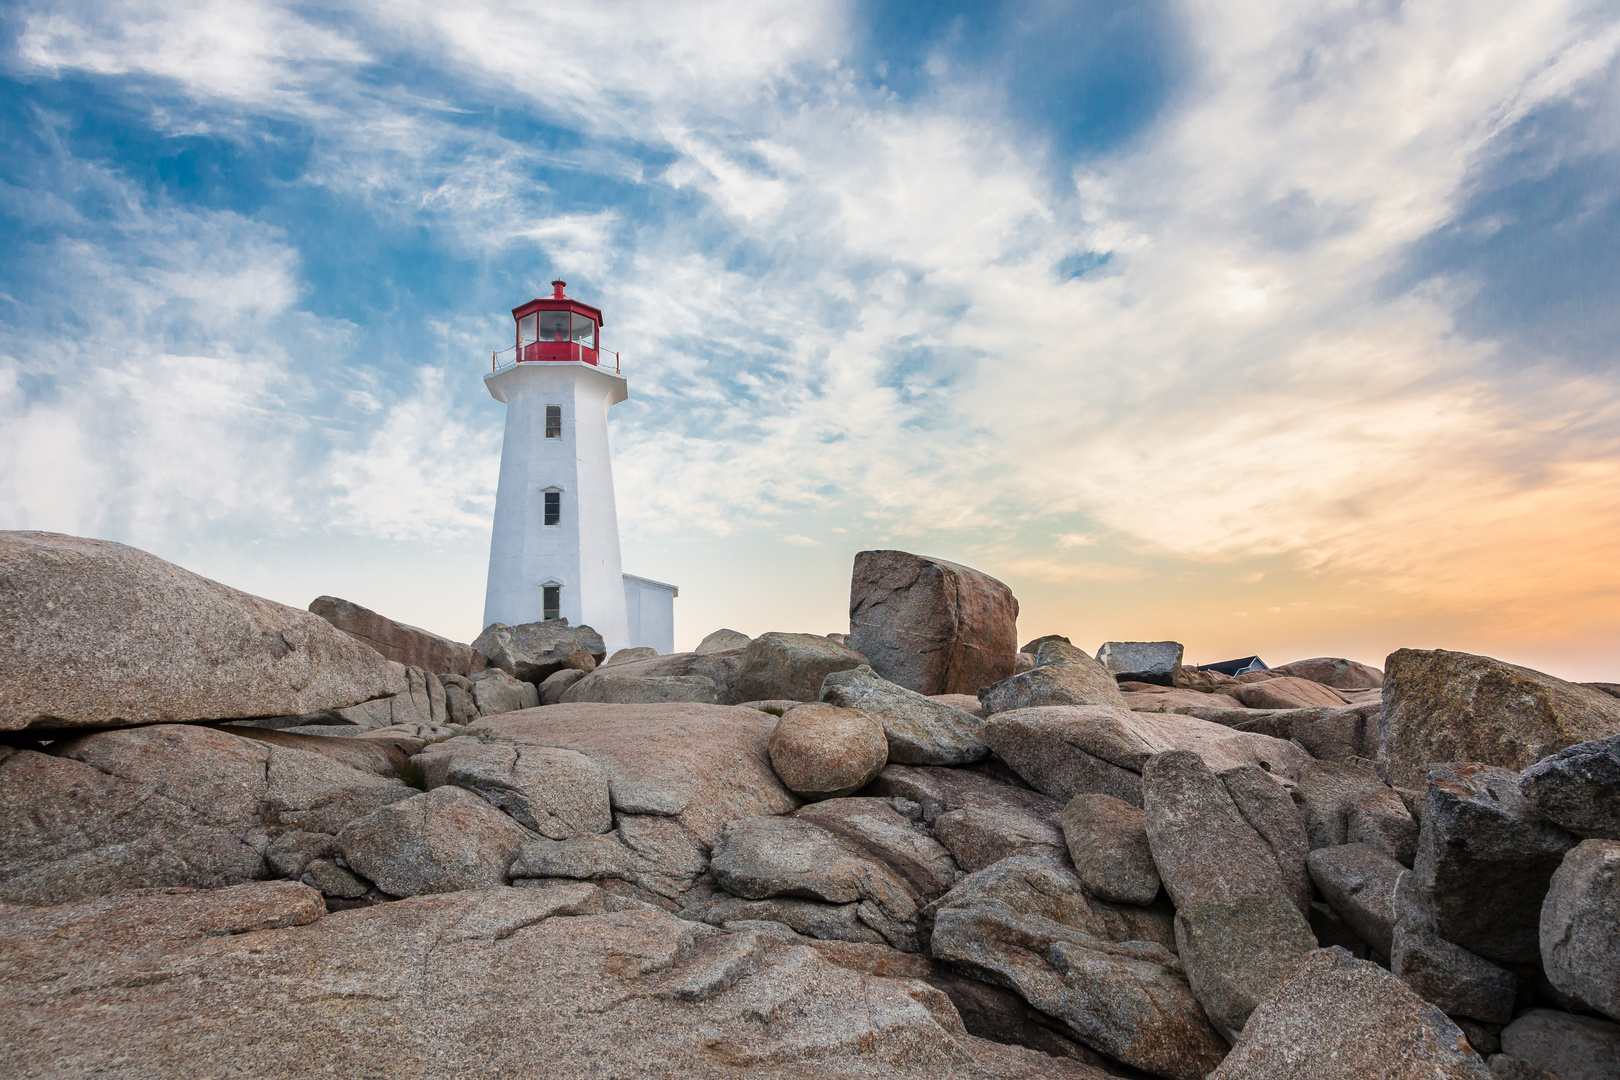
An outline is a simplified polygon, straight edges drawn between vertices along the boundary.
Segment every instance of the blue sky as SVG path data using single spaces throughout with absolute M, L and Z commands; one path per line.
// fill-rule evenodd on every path
M 633 397 L 612 418 L 626 569 L 679 584 L 677 639 L 689 644 L 713 628 L 839 630 L 853 551 L 892 545 L 968 561 L 1014 584 L 1028 636 L 1180 638 L 1200 660 L 1257 651 L 1278 661 L 1328 652 L 1374 661 L 1398 645 L 1478 649 L 1576 676 L 1620 678 L 1620 437 L 1615 344 L 1620 326 L 1620 6 L 1550 3 L 479 4 L 19 3 L 0 23 L 0 526 L 109 536 L 290 604 L 330 591 L 466 640 L 477 632 L 502 415 L 478 375 L 510 335 L 508 310 L 558 278 L 606 313 L 605 344 L 622 351 Z

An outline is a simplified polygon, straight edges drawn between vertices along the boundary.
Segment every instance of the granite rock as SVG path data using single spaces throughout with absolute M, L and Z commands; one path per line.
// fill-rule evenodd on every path
M 413 626 L 395 621 L 353 602 L 323 594 L 310 603 L 308 610 L 370 647 L 386 658 L 407 666 L 415 666 L 434 674 L 451 673 L 469 676 L 486 665 L 483 656 L 470 646 Z
M 1160 878 L 1152 857 L 1141 809 L 1107 795 L 1077 795 L 1065 808 L 1061 819 L 1064 838 L 1078 877 L 1089 893 L 1105 900 L 1143 905 L 1153 902 L 1160 889 Z
M 606 647 L 600 635 L 590 626 L 571 627 L 565 618 L 509 626 L 497 622 L 485 628 L 471 646 L 486 658 L 488 665 L 499 668 L 518 679 L 538 685 L 554 672 L 569 666 L 568 658 L 577 651 L 583 651 L 599 661 L 606 658 Z
M 1148 642 L 1127 642 L 1109 641 L 1101 646 L 1095 658 L 1118 681 L 1134 681 L 1171 687 L 1175 671 L 1181 666 L 1184 650 L 1182 643 L 1170 641 Z
M 1116 681 L 1105 668 L 1084 652 L 1060 640 L 1047 640 L 1038 647 L 1035 667 L 979 688 L 976 694 L 984 706 L 987 717 L 997 713 L 1040 706 L 1092 705 L 1124 709 L 1126 704 Z
M 1540 913 L 1539 932 L 1540 950 L 1547 978 L 1559 991 L 1612 1018 L 1620 1019 L 1620 840 L 1585 840 L 1568 852 L 1552 878 Z
M 1211 1022 L 1229 1042 L 1235 1042 L 1255 1007 L 1268 997 L 1318 945 L 1306 919 L 1291 901 L 1278 897 L 1250 897 L 1227 903 L 1197 902 L 1178 908 L 1175 920 L 1177 951 L 1192 990 Z
M 520 849 L 535 836 L 473 793 L 458 787 L 444 786 L 389 805 L 348 823 L 335 839 L 348 867 L 376 884 L 384 892 L 397 897 L 506 885 L 508 868 Z
M 469 790 L 541 836 L 555 840 L 607 832 L 612 826 L 608 772 L 602 765 L 576 750 L 485 741 L 463 735 L 431 746 L 413 758 L 422 771 L 425 789 L 431 790 L 448 784 Z
M 983 720 L 936 698 L 925 696 L 885 680 L 867 665 L 828 674 L 821 687 L 821 700 L 832 705 L 864 711 L 881 721 L 888 743 L 888 760 L 898 763 L 926 765 L 961 765 L 984 759 L 991 751 L 983 739 Z
M 814 702 L 819 700 L 824 679 L 834 672 L 852 669 L 866 663 L 866 658 L 852 649 L 819 635 L 768 632 L 752 640 L 745 651 L 742 667 L 736 686 L 737 699 L 745 701 L 780 699 Z
M 1581 837 L 1620 840 L 1620 734 L 1606 738 L 1568 747 L 1539 761 L 1524 771 L 1520 781 L 1520 789 L 1537 813 Z
M 1503 1029 L 1501 1038 L 1503 1051 L 1566 1080 L 1613 1080 L 1620 1057 L 1620 1026 L 1598 1018 L 1539 1008 L 1526 1011 Z
M 864 711 L 815 702 L 800 705 L 783 714 L 771 735 L 769 749 L 771 764 L 787 789 L 804 798 L 832 798 L 852 794 L 878 774 L 886 764 L 888 745 L 881 722 Z

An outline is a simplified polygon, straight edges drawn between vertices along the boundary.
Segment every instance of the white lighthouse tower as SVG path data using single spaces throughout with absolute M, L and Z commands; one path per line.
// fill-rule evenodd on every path
M 507 408 L 483 622 L 513 625 L 565 617 L 573 625 L 588 624 L 601 634 L 609 650 L 646 644 L 665 654 L 673 650 L 673 586 L 622 573 L 607 423 L 607 409 L 628 397 L 627 380 L 619 373 L 616 354 L 612 371 L 603 365 L 599 339 L 602 311 L 564 295 L 565 281 L 553 281 L 554 295 L 513 308 L 516 346 L 496 355 L 485 385 Z

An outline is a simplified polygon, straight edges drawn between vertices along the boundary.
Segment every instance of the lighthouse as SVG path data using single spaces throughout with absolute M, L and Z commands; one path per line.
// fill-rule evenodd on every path
M 514 309 L 514 346 L 494 354 L 485 382 L 492 396 L 507 407 L 486 593 L 484 623 L 519 624 L 566 617 L 571 625 L 590 624 L 603 638 L 609 651 L 632 646 L 650 646 L 665 654 L 673 650 L 673 586 L 622 572 L 607 419 L 608 408 L 628 398 L 627 379 L 620 373 L 617 354 L 601 349 L 602 311 L 565 295 L 566 282 L 557 280 L 550 297 L 534 299 Z

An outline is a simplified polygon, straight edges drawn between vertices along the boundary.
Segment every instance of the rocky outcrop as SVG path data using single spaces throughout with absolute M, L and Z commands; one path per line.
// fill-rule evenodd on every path
M 1379 763 L 1389 784 L 1399 787 L 1423 787 L 1429 764 L 1467 761 L 1519 771 L 1567 747 L 1620 734 L 1620 699 L 1526 668 L 1467 653 L 1402 649 L 1392 654 L 1386 663 Z
M 961 765 L 984 759 L 991 751 L 983 739 L 983 720 L 937 698 L 925 696 L 883 679 L 868 665 L 832 673 L 825 678 L 821 690 L 821 700 L 836 706 L 861 710 L 881 721 L 888 743 L 888 760 L 897 763 L 927 765 Z
M 1026 856 L 1061 864 L 1067 857 L 1064 836 L 1058 821 L 1064 804 L 1026 788 L 1015 786 L 969 770 L 890 765 L 863 790 L 868 794 L 896 797 L 916 803 L 923 821 L 963 869 L 972 873 L 1012 856 Z
M 1049 640 L 1039 645 L 1034 668 L 980 688 L 977 695 L 984 706 L 986 716 L 1013 710 L 1052 705 L 1088 705 L 1125 708 L 1126 702 L 1115 680 L 1109 672 L 1084 652 L 1060 640 Z
M 0 731 L 30 728 L 90 728 L 315 713 L 406 691 L 401 669 L 317 616 L 224 586 L 142 551 L 111 542 L 40 532 L 0 532 Z
M 590 626 L 569 627 L 566 618 L 510 626 L 497 622 L 485 628 L 471 646 L 486 658 L 488 665 L 499 668 L 518 679 L 538 685 L 555 672 L 574 665 L 568 661 L 573 653 L 583 652 L 599 663 L 606 658 L 606 647 L 600 635 Z
M 1280 676 L 1262 681 L 1241 685 L 1234 695 L 1247 707 L 1255 709 L 1274 709 L 1329 708 L 1341 706 L 1349 703 L 1345 697 L 1331 688 L 1303 678 Z
M 540 703 L 539 690 L 533 683 L 517 679 L 498 667 L 489 669 L 470 680 L 472 698 L 479 715 L 487 716 L 537 707 Z
M 1298 742 L 1313 758 L 1325 761 L 1341 761 L 1356 757 L 1374 759 L 1378 757 L 1378 726 L 1380 706 L 1364 704 L 1337 707 L 1251 712 L 1246 713 L 1186 710 L 1189 714 L 1220 723 L 1228 723 L 1238 729 Z
M 1008 586 L 984 573 L 947 561 L 891 550 L 860 551 L 855 557 L 850 594 L 850 630 L 845 643 L 862 656 L 881 677 L 923 695 L 954 693 L 971 694 L 1012 674 L 1017 647 L 1016 624 L 1019 606 Z
M 1218 1031 L 1230 1042 L 1235 1042 L 1254 1009 L 1275 991 L 1317 947 L 1317 941 L 1298 909 L 1289 900 L 1278 897 L 1249 897 L 1230 902 L 1197 902 L 1176 909 L 1175 928 L 1178 955 L 1195 996 Z
M 1237 1043 L 1209 1080 L 1407 1080 L 1419 1076 L 1436 1080 L 1492 1080 L 1491 1075 L 1462 1033 L 1440 1010 L 1426 1003 L 1391 974 L 1371 963 L 1356 960 L 1340 948 L 1315 951 L 1252 1013 Z
M 833 798 L 854 793 L 878 774 L 886 763 L 888 746 L 882 724 L 874 717 L 858 709 L 843 708 L 814 701 L 788 710 L 778 721 L 769 741 L 770 762 L 785 786 L 799 796 L 812 799 Z
M 430 673 L 470 675 L 486 666 L 484 656 L 469 645 L 456 642 L 426 630 L 392 620 L 358 604 L 324 594 L 310 603 L 309 611 L 372 648 L 386 658 L 403 665 L 419 667 Z
M 1064 809 L 1061 821 L 1064 838 L 1078 877 L 1089 893 L 1105 900 L 1142 905 L 1150 904 L 1158 894 L 1161 882 L 1152 855 L 1141 809 L 1107 795 L 1077 795 Z
M 611 704 L 648 704 L 673 702 L 720 704 L 720 694 L 713 680 L 699 675 L 663 676 L 627 675 L 604 669 L 570 686 L 558 696 L 560 702 L 589 702 Z
M 1378 774 L 1375 761 L 1354 758 L 1338 762 L 1310 761 L 1301 768 L 1292 796 L 1301 810 L 1312 848 L 1334 847 L 1348 843 L 1349 812 L 1361 797 L 1390 791 Z
M 1615 1063 L 1620 1060 L 1620 1026 L 1594 1017 L 1578 1015 L 1551 1009 L 1539 1008 L 1526 1011 L 1501 1031 L 1501 1042 L 1504 1053 L 1536 1069 L 1564 1080 L 1611 1080 L 1615 1073 Z
M 1542 904 L 1553 875 L 1576 838 L 1563 829 L 1538 817 L 1518 789 L 1519 776 L 1509 770 L 1471 763 L 1431 766 L 1414 869 L 1420 887 L 1425 891 L 1439 934 L 1446 939 L 1499 964 L 1535 964 L 1539 958 L 1539 927 Z
M 1180 668 L 1184 650 L 1182 643 L 1170 641 L 1148 642 L 1125 642 L 1112 641 L 1102 644 L 1095 658 L 1117 681 L 1134 681 L 1171 687 L 1175 672 Z
M 625 704 L 638 704 L 687 700 L 703 703 L 736 704 L 742 701 L 738 690 L 745 654 L 743 649 L 702 653 L 682 653 L 623 660 L 572 680 L 557 690 L 557 700 Z M 630 679 L 643 680 L 681 680 L 675 683 L 647 682 L 597 688 L 598 683 L 612 683 Z M 638 695 L 642 700 L 623 700 Z M 563 672 L 549 678 L 561 679 Z
M 1391 971 L 1402 978 L 1416 993 L 1455 1019 L 1468 1018 L 1497 1026 L 1511 1020 L 1517 994 L 1517 979 L 1510 972 L 1438 936 L 1422 912 L 1407 908 L 1395 926 L 1389 958 Z
M 858 667 L 867 662 L 862 655 L 850 648 L 817 635 L 770 632 L 755 638 L 747 647 L 736 686 L 737 699 L 744 701 L 779 699 L 812 702 L 819 701 L 823 682 L 829 674 Z
M 1524 771 L 1520 781 L 1520 790 L 1539 815 L 1582 837 L 1620 840 L 1620 734 L 1610 737 L 1569 747 L 1543 759 Z
M 693 652 L 700 654 L 704 654 L 737 650 L 745 650 L 752 640 L 748 635 L 729 629 L 722 629 L 713 632 L 703 638 Z
M 509 865 L 533 835 L 473 793 L 458 787 L 446 786 L 389 805 L 347 824 L 335 840 L 349 867 L 392 896 L 401 897 L 505 885 Z
M 1551 880 L 1540 915 L 1539 942 L 1547 979 L 1560 991 L 1587 1006 L 1620 1021 L 1620 840 L 1585 840 L 1568 852 Z
M 88 735 L 53 745 L 51 754 L 0 747 L 0 901 L 27 904 L 61 903 L 131 889 L 172 886 L 219 887 L 269 876 L 302 877 L 312 861 L 336 853 L 334 836 L 350 821 L 415 793 L 401 782 L 357 770 L 323 755 L 239 737 L 219 730 L 189 725 L 158 725 Z
M 312 1063 L 344 1075 L 575 1077 L 597 1069 L 605 1075 L 698 1075 L 801 1076 L 811 1072 L 828 1080 L 1104 1078 L 1098 1069 L 969 1036 L 945 995 L 919 980 L 871 977 L 824 960 L 818 951 L 780 938 L 706 928 L 644 905 L 623 905 L 591 885 L 446 893 L 321 917 L 318 893 L 286 883 L 256 883 L 228 890 L 123 897 L 57 908 L 0 910 L 0 1030 L 10 1068 L 18 1074 L 130 1074 L 161 1076 L 247 1074 L 268 1078 L 308 1076 Z
M 423 786 L 430 791 L 448 784 L 473 792 L 538 835 L 554 840 L 606 832 L 612 828 L 608 769 L 578 751 L 554 747 L 490 741 L 463 736 L 432 745 L 412 758 L 422 772 Z
M 1276 666 L 1270 669 L 1273 675 L 1280 677 L 1296 677 L 1341 690 L 1355 690 L 1382 687 L 1384 680 L 1384 672 L 1373 666 L 1337 657 L 1317 657 Z

